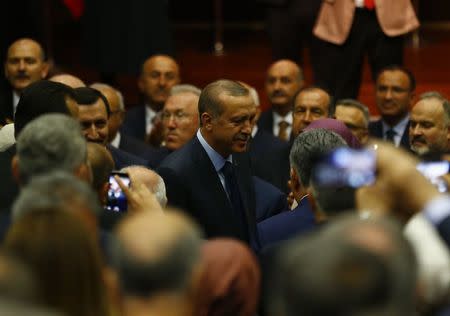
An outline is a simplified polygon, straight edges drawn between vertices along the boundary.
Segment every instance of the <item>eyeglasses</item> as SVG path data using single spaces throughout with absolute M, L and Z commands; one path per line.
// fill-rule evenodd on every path
M 190 115 L 180 110 L 173 113 L 167 112 L 163 112 L 161 116 L 162 120 L 168 122 L 173 116 L 174 121 L 178 121 L 179 122 L 184 120 L 188 118 L 189 116 Z

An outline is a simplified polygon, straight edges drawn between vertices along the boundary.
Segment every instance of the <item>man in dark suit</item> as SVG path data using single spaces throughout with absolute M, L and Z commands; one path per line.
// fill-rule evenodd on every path
M 170 93 L 170 89 L 180 82 L 179 67 L 175 60 L 169 56 L 165 55 L 154 55 L 146 60 L 143 64 L 141 74 L 138 81 L 138 87 L 144 98 L 144 104 L 132 108 L 128 110 L 121 130 L 125 134 L 132 136 L 142 141 L 146 141 L 155 146 L 160 146 L 162 139 L 162 125 L 160 113 Z
M 106 84 L 100 83 L 96 83 L 89 86 L 101 92 L 109 102 L 110 109 L 111 113 L 108 119 L 108 137 L 109 147 L 114 147 L 148 161 L 148 166 L 152 168 L 156 168 L 158 164 L 162 159 L 161 155 L 157 149 L 137 139 L 119 132 L 125 116 L 125 109 L 123 97 L 120 91 Z
M 268 111 L 263 112 L 258 122 L 258 127 L 276 136 L 285 141 L 289 139 L 292 128 L 292 108 L 294 97 L 302 87 L 304 82 L 302 70 L 297 64 L 289 60 L 279 60 L 271 65 L 268 70 L 265 84 L 266 92 L 269 98 L 271 107 Z
M 326 91 L 316 87 L 309 87 L 301 90 L 294 97 L 293 103 L 292 124 L 292 133 L 290 142 L 281 147 L 277 147 L 255 160 L 253 166 L 255 175 L 271 183 L 284 192 L 288 193 L 287 181 L 289 180 L 289 169 L 290 171 L 289 155 L 293 140 L 312 122 L 318 119 L 332 116 L 334 111 L 332 101 L 330 96 Z
M 415 94 L 416 82 L 412 73 L 408 70 L 399 66 L 389 66 L 380 71 L 376 80 L 376 103 L 382 118 L 369 124 L 369 132 L 370 136 L 384 139 L 394 143 L 396 147 L 400 146 L 409 149 L 409 111 Z
M 228 80 L 220 80 L 210 84 L 203 89 L 199 100 L 200 128 L 195 137 L 184 146 L 167 157 L 161 164 L 158 171 L 166 183 L 169 204 L 179 207 L 192 216 L 204 230 L 208 238 L 220 236 L 229 236 L 245 241 L 257 250 L 259 242 L 256 229 L 255 210 L 255 196 L 254 187 L 251 176 L 249 157 L 245 153 L 251 134 L 252 121 L 254 117 L 254 102 L 247 89 L 239 83 Z
M 96 89 L 85 87 L 74 89 L 79 111 L 78 118 L 82 126 L 83 133 L 87 141 L 98 143 L 106 146 L 112 155 L 117 169 L 132 165 L 148 165 L 148 162 L 138 157 L 107 144 L 109 131 L 108 128 L 108 121 L 111 112 L 108 101 L 104 95 Z
M 14 42 L 8 49 L 4 67 L 5 72 L 5 76 L 8 82 L 0 93 L 0 124 L 4 124 L 13 121 L 15 112 L 22 90 L 30 84 L 46 77 L 48 72 L 49 67 L 47 63 L 44 51 L 41 45 L 35 41 L 27 38 L 23 38 Z

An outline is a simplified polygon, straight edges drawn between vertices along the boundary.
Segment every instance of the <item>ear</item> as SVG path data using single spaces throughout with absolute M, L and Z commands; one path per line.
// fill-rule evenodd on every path
M 293 191 L 298 191 L 301 187 L 300 179 L 299 178 L 295 169 L 291 167 L 290 170 L 291 189 Z
M 109 183 L 107 182 L 105 182 L 99 189 L 98 191 L 99 199 L 101 203 L 102 206 L 106 205 L 107 201 L 107 194 L 109 187 Z
M 204 129 L 208 131 L 211 131 L 213 126 L 212 125 L 213 117 L 207 112 L 203 112 L 200 117 L 201 121 L 201 124 Z
M 92 171 L 89 164 L 83 163 L 74 171 L 74 175 L 81 180 L 85 181 L 87 183 L 91 186 L 92 186 L 93 178 Z
M 307 197 L 314 215 L 316 223 L 322 223 L 326 221 L 327 219 L 326 214 L 323 213 L 320 209 L 316 201 L 315 196 L 314 190 L 310 187 L 307 190 Z
M 50 64 L 49 63 L 44 61 L 42 67 L 41 74 L 41 78 L 43 79 L 47 77 L 50 67 Z
M 15 182 L 19 185 L 21 184 L 20 177 L 19 162 L 17 154 L 12 158 L 11 163 L 12 175 Z

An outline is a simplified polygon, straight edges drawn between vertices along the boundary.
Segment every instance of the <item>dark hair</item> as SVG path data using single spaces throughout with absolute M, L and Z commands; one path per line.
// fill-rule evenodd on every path
M 79 106 L 88 106 L 92 105 L 100 99 L 103 101 L 107 114 L 108 119 L 111 113 L 111 112 L 109 103 L 105 96 L 98 90 L 88 87 L 80 87 L 74 89 L 75 99 Z
M 107 150 L 105 146 L 92 142 L 88 142 L 87 145 L 88 160 L 90 163 L 91 168 L 93 177 L 93 189 L 98 190 L 108 181 L 109 175 L 114 168 L 114 161 L 109 150 Z
M 376 78 L 376 83 L 381 74 L 387 71 L 398 71 L 402 72 L 408 77 L 409 81 L 409 90 L 410 92 L 415 91 L 416 87 L 416 80 L 413 73 L 408 69 L 402 66 L 398 65 L 390 65 L 383 68 L 377 73 Z
M 224 106 L 219 98 L 222 93 L 232 96 L 245 96 L 249 95 L 249 90 L 238 82 L 230 80 L 225 79 L 221 79 L 211 83 L 206 86 L 202 91 L 200 95 L 198 104 L 199 108 L 199 114 L 201 118 L 202 113 L 207 112 L 214 117 L 218 117 L 222 114 L 224 110 Z M 202 124 L 201 119 L 200 120 L 200 124 Z
M 294 96 L 293 99 L 292 106 L 295 107 L 295 102 L 297 98 L 301 93 L 314 91 L 315 90 L 319 90 L 327 94 L 329 98 L 329 102 L 327 106 L 328 112 L 328 117 L 333 117 L 335 110 L 335 105 L 333 96 L 332 96 L 328 90 L 319 86 L 309 86 L 301 88 Z
M 70 115 L 70 112 L 65 101 L 68 97 L 74 99 L 74 90 L 70 87 L 61 83 L 44 80 L 40 80 L 29 85 L 24 89 L 21 95 L 14 118 L 15 136 L 17 140 L 19 134 L 25 126 L 27 124 L 34 119 L 43 114 L 52 113 L 60 113 Z

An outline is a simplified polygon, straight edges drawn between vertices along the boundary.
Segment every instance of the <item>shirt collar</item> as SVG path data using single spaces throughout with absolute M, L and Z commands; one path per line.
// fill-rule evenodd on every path
M 13 90 L 12 94 L 13 100 L 13 114 L 14 112 L 13 116 L 15 116 L 15 115 L 17 108 L 18 103 L 20 99 L 20 95 L 17 92 Z
M 401 137 L 403 134 L 409 121 L 409 114 L 407 114 L 401 121 L 394 126 L 392 127 L 385 123 L 383 119 L 382 121 L 383 133 L 383 135 L 390 129 L 394 130 L 397 133 L 395 134 Z
M 252 130 L 251 136 L 253 137 L 251 138 L 254 138 L 258 131 L 258 127 L 255 123 L 255 125 Z
M 273 118 L 274 126 L 278 126 L 279 122 L 284 121 L 288 123 L 290 124 L 288 125 L 292 125 L 293 122 L 292 111 L 288 112 L 284 117 L 278 114 L 277 112 L 273 111 Z
M 228 161 L 232 163 L 232 155 L 230 155 L 225 159 L 209 145 L 202 135 L 200 130 L 199 128 L 196 135 L 202 146 L 205 150 L 208 156 L 213 164 L 216 171 L 217 173 L 221 170 L 224 165 L 226 161 Z
M 118 148 L 119 148 L 120 140 L 121 139 L 120 132 L 117 132 L 116 136 L 115 137 L 110 143 L 113 147 Z

